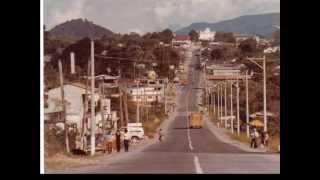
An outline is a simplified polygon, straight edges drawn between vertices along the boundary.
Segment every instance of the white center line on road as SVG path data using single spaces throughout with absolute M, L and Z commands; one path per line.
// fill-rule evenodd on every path
M 190 128 L 189 123 L 189 100 L 187 97 L 187 118 L 186 119 L 187 123 L 186 121 L 187 125 L 187 134 L 189 145 L 190 150 L 192 151 L 193 149 L 191 138 L 190 134 L 190 130 L 189 126 Z M 190 95 L 190 91 L 188 91 L 188 97 Z
M 198 156 L 195 155 L 194 157 L 194 161 L 195 169 L 197 174 L 203 174 L 203 171 L 200 165 Z
M 188 136 L 189 146 L 190 150 L 194 150 L 193 149 L 192 143 L 190 135 L 190 130 L 188 126 L 188 134 L 187 132 Z

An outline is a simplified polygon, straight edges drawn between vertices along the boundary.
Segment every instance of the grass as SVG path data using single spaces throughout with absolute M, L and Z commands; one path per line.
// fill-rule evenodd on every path
M 247 137 L 246 133 L 240 133 L 239 135 L 236 133 L 232 134 L 231 132 L 228 132 L 228 135 L 232 138 L 230 139 L 236 140 L 243 143 L 250 144 L 250 138 Z
M 269 145 L 269 151 L 274 152 L 278 152 L 278 147 L 280 144 L 280 137 L 278 136 L 274 136 L 270 138 Z
M 150 112 L 149 117 L 149 121 L 144 121 L 143 124 L 146 137 L 147 135 L 149 138 L 153 138 L 155 133 L 157 133 L 156 130 L 161 124 L 164 120 L 168 118 L 168 116 L 164 114 L 164 112 L 162 111 L 160 112 L 153 112 L 155 113 Z
M 55 129 L 44 128 L 45 135 L 44 148 L 45 155 L 44 160 L 44 164 L 45 170 L 51 169 L 64 169 L 69 167 L 73 167 L 77 166 L 86 165 L 96 164 L 101 154 L 98 153 L 94 156 L 80 156 L 69 154 L 67 153 L 65 149 L 63 133 L 57 134 L 55 130 Z
M 68 155 L 63 153 L 59 153 L 49 157 L 45 157 L 44 162 L 45 171 L 46 170 L 50 169 L 51 170 L 66 169 L 64 168 L 78 167 L 84 165 L 93 165 L 98 163 L 102 154 L 97 154 L 93 156 L 82 156 Z
M 154 138 L 154 135 L 157 133 L 156 130 L 161 124 L 164 120 L 168 118 L 168 115 L 165 115 L 164 112 L 164 106 L 162 105 L 159 109 L 154 112 L 153 111 L 149 111 L 149 121 L 144 121 L 143 124 L 146 137 L 147 136 L 150 138 Z M 175 88 L 168 88 L 166 94 L 169 97 L 167 98 L 175 99 L 177 93 Z
M 280 138 L 278 133 L 274 134 L 276 135 L 270 136 L 269 140 L 269 144 L 267 148 L 269 149 L 266 149 L 270 152 L 278 152 L 278 147 L 280 143 Z M 246 133 L 240 133 L 240 135 L 239 135 L 236 133 L 232 134 L 231 132 L 228 132 L 229 137 L 232 139 L 243 143 L 250 144 L 250 138 L 247 137 Z M 215 123 L 220 122 L 217 120 L 218 118 L 216 114 L 214 117 L 213 112 L 213 107 L 210 107 L 209 110 L 209 116 L 211 121 Z
M 280 137 L 278 136 L 273 136 L 269 138 L 269 144 L 267 148 L 267 151 L 270 152 L 278 152 L 278 146 L 280 143 Z M 250 144 L 250 138 L 247 137 L 246 133 L 240 133 L 239 135 L 236 133 L 233 134 L 230 132 L 227 133 L 231 139 L 247 144 Z

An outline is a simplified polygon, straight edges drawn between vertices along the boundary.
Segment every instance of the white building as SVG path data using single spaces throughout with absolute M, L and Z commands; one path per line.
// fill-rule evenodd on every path
M 265 51 L 262 51 L 266 54 L 274 53 L 278 51 L 280 52 L 280 46 L 277 46 L 273 47 L 269 47 L 263 50 Z
M 210 28 L 207 28 L 203 31 L 199 31 L 199 40 L 209 41 L 213 41 L 215 37 L 216 32 L 210 30 Z
M 81 122 L 83 117 L 84 109 L 84 104 L 83 106 L 85 91 L 85 86 L 81 84 L 66 84 L 68 85 L 64 85 L 64 95 L 66 103 L 66 120 L 68 124 L 77 124 L 77 127 L 81 127 Z M 50 90 L 46 93 L 48 97 L 47 100 L 47 108 L 43 109 L 46 115 L 53 113 L 61 112 L 63 111 L 61 97 L 61 89 L 62 88 L 58 87 Z M 97 104 L 99 97 L 97 93 L 95 95 L 95 100 Z M 88 93 L 90 93 L 90 90 L 88 90 Z

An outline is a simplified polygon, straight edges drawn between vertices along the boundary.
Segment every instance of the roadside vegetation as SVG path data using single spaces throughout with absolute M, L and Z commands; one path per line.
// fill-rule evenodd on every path
M 269 147 L 270 151 L 277 151 L 280 140 L 280 75 L 277 71 L 277 67 L 280 67 L 280 51 L 268 54 L 263 54 L 265 46 L 259 45 L 255 39 L 248 39 L 243 41 L 237 46 L 230 44 L 230 43 L 219 45 L 210 46 L 209 44 L 204 44 L 208 47 L 202 51 L 202 57 L 207 59 L 211 62 L 233 64 L 244 64 L 247 70 L 254 73 L 251 80 L 249 80 L 249 113 L 262 112 L 263 108 L 263 87 L 262 70 L 254 64 L 245 59 L 247 57 L 261 57 L 266 55 L 267 62 L 266 66 L 267 72 L 267 111 L 273 113 L 274 117 L 268 117 L 268 133 L 270 137 Z M 245 83 L 240 83 L 240 119 L 242 124 L 244 124 L 246 119 L 246 104 Z M 228 33 L 218 33 L 219 41 L 224 43 L 229 42 L 234 42 L 233 39 L 232 34 Z M 272 46 L 276 46 L 280 45 L 280 31 L 276 31 L 273 35 L 273 40 L 271 43 Z M 234 139 L 243 142 L 248 142 L 245 132 L 241 132 L 245 134 L 239 135 L 235 134 L 229 135 Z M 210 106 L 209 111 L 210 119 L 214 121 L 216 125 L 218 117 L 213 117 L 213 106 Z M 233 104 L 236 108 L 236 102 L 234 99 Z M 236 113 L 236 109 L 234 107 L 234 113 Z

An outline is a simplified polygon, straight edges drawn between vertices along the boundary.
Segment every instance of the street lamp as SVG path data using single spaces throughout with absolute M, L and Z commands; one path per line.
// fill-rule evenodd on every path
M 263 112 L 264 120 L 264 131 L 267 131 L 267 117 L 266 100 L 266 58 L 264 55 L 263 58 L 248 58 L 247 56 L 246 60 L 247 59 L 251 62 L 255 64 L 260 68 L 263 70 L 263 108 L 264 114 Z M 255 61 L 263 61 L 263 66 L 262 66 Z

